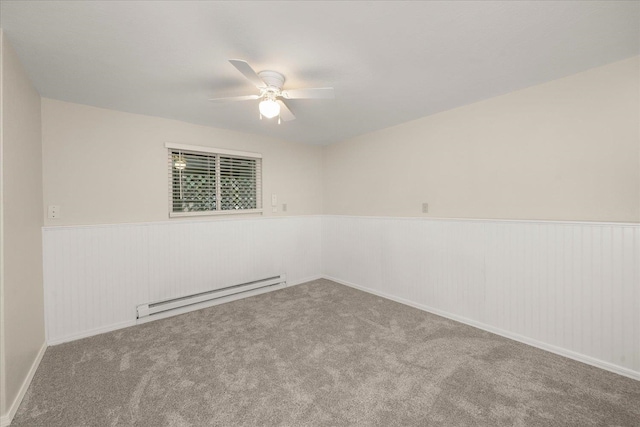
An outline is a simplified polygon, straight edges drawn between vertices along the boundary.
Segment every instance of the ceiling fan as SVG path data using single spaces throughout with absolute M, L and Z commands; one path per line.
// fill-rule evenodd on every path
M 283 101 L 291 99 L 330 99 L 334 98 L 334 91 L 332 87 L 283 90 L 283 86 L 285 79 L 281 73 L 267 70 L 256 73 L 253 69 L 247 62 L 242 60 L 233 59 L 228 61 L 261 91 L 259 95 L 250 95 L 222 98 L 209 99 L 209 101 L 216 102 L 241 101 L 252 100 L 260 100 L 259 107 L 260 117 L 273 118 L 278 116 L 278 124 L 280 124 L 280 120 L 288 121 L 296 119 L 294 115 Z

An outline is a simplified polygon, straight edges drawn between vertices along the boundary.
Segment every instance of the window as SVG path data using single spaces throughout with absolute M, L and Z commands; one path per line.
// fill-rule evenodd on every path
M 213 214 L 262 212 L 261 154 L 176 144 L 165 144 L 168 149 L 169 195 L 170 216 L 209 215 Z

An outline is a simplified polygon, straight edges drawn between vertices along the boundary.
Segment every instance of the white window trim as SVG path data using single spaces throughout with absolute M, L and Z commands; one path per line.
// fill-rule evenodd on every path
M 258 158 L 262 159 L 262 154 L 258 153 L 223 149 L 216 148 L 210 147 L 184 144 L 172 143 L 168 142 L 164 144 L 166 149 L 174 149 L 187 151 L 204 152 L 208 153 L 226 155 L 242 157 L 251 158 Z
M 166 142 L 165 149 L 174 150 L 209 153 L 219 155 L 227 155 L 237 157 L 241 157 L 257 159 L 262 159 L 262 153 L 247 152 L 235 150 L 221 149 L 212 147 Z M 221 215 L 256 214 L 263 215 L 264 208 L 250 209 L 203 211 L 181 212 L 172 212 L 170 205 L 169 208 L 169 218 L 180 217 L 216 216 Z

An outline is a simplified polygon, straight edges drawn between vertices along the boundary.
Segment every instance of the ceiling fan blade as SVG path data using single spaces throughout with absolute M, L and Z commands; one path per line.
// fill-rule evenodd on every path
M 209 101 L 214 102 L 222 102 L 235 101 L 256 100 L 260 98 L 260 96 L 258 95 L 247 95 L 245 96 L 228 97 L 224 98 L 215 98 L 209 99 Z
M 228 61 L 239 71 L 251 82 L 258 88 L 263 88 L 267 85 L 264 82 L 247 62 L 242 60 L 233 59 Z
M 288 90 L 282 91 L 282 96 L 286 99 L 334 99 L 334 89 L 331 87 L 326 87 L 324 88 L 316 88 L 298 89 Z
M 293 114 L 282 100 L 278 100 L 277 102 L 280 106 L 280 116 L 283 121 L 290 121 L 295 119 L 295 115 Z

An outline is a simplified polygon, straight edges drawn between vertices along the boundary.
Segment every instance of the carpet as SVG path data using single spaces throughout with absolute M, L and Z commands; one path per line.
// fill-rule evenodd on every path
M 22 426 L 404 426 L 516 426 L 601 425 L 640 426 L 640 382 L 326 280 L 317 281 L 48 348 L 11 426 Z

